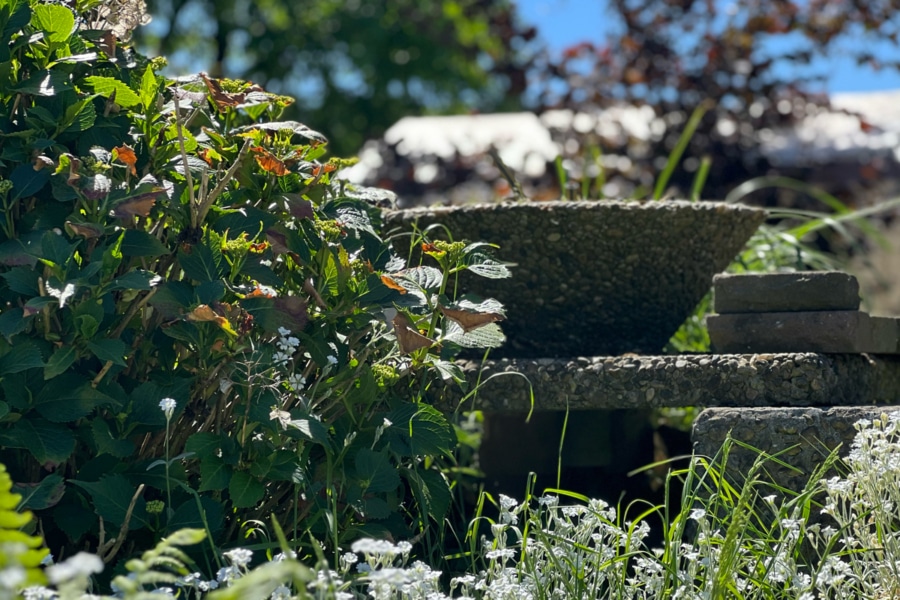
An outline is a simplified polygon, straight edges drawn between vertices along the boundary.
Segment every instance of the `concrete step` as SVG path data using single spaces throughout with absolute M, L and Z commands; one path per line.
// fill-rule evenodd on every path
M 672 406 L 855 406 L 896 402 L 900 395 L 900 355 L 792 353 L 759 353 L 754 354 L 715 354 L 596 357 L 565 359 L 511 359 L 489 360 L 482 366 L 481 361 L 459 361 L 472 389 L 481 381 L 478 394 L 465 400 L 455 386 L 437 386 L 429 391 L 431 402 L 443 410 L 474 409 L 501 412 L 531 411 L 533 398 L 535 410 L 566 410 L 650 408 Z

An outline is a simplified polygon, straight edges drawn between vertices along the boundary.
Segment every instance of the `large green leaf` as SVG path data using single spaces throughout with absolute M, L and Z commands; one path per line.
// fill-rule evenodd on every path
M 73 364 L 77 357 L 77 351 L 75 347 L 71 345 L 65 345 L 55 349 L 44 368 L 44 379 L 48 380 L 58 376 L 64 372 Z
M 390 443 L 390 449 L 401 455 L 420 455 L 424 456 L 449 455 L 456 444 L 456 437 L 452 427 L 442 413 L 427 404 L 406 403 L 394 409 L 386 417 L 392 424 L 385 434 Z
M 35 409 L 45 418 L 49 421 L 60 423 L 72 422 L 89 414 L 95 407 L 113 402 L 112 400 L 92 387 L 90 379 L 72 372 L 68 372 L 48 381 L 37 396 L 34 402 Z
M 95 418 L 91 423 L 91 429 L 94 443 L 96 447 L 97 455 L 109 454 L 118 458 L 125 458 L 132 454 L 134 450 L 134 445 L 130 440 L 116 439 L 112 434 L 108 425 L 103 419 Z
M 176 508 L 174 513 L 167 523 L 167 531 L 172 532 L 187 528 L 208 528 L 215 537 L 224 527 L 225 509 L 221 503 L 206 495 L 199 497 L 199 508 L 197 498 L 191 498 Z
M 138 257 L 155 257 L 167 254 L 170 250 L 155 237 L 146 232 L 135 229 L 127 229 L 124 234 L 120 248 L 121 253 L 125 256 Z
M 14 345 L 11 351 L 5 355 L 0 360 L 0 377 L 2 377 L 29 369 L 43 367 L 44 363 L 41 353 L 36 344 L 30 340 L 24 340 Z
M 124 358 L 128 351 L 127 345 L 120 339 L 102 339 L 95 341 L 89 341 L 87 345 L 91 352 L 99 359 L 104 362 L 110 361 L 114 364 L 124 367 L 127 365 Z
M 164 278 L 150 271 L 135 269 L 115 279 L 111 283 L 110 290 L 116 290 L 120 289 L 127 290 L 137 290 L 146 291 L 163 282 Z
M 12 200 L 26 198 L 35 194 L 49 181 L 51 174 L 50 169 L 42 169 L 37 171 L 29 164 L 20 164 L 10 174 L 9 179 L 13 185 Z
M 438 523 L 442 522 L 450 506 L 452 499 L 451 491 L 445 478 L 438 470 L 414 469 L 406 469 L 404 473 L 417 500 L 426 513 Z
M 124 83 L 112 77 L 98 76 L 89 76 L 85 78 L 85 83 L 93 88 L 94 92 L 106 98 L 110 98 L 114 94 L 116 103 L 126 108 L 131 108 L 141 103 L 141 98 Z
M 236 508 L 250 508 L 257 504 L 263 497 L 265 493 L 265 488 L 262 483 L 247 472 L 243 471 L 235 471 L 232 476 L 228 488 L 233 503 Z
M 74 15 L 71 10 L 62 5 L 52 4 L 38 4 L 34 9 L 32 23 L 39 29 L 43 31 L 46 39 L 55 44 L 61 44 L 66 42 L 74 29 L 75 23 Z
M 17 308 L 10 308 L 0 313 L 0 335 L 4 336 L 9 341 L 12 336 L 24 330 L 33 316 L 24 317 L 24 309 L 15 307 Z
M 71 480 L 71 483 L 87 491 L 91 498 L 95 513 L 104 519 L 107 527 L 111 526 L 117 529 L 124 523 L 129 507 L 137 492 L 137 488 L 122 475 L 117 474 L 103 476 L 99 481 L 91 482 Z M 133 530 L 138 529 L 148 524 L 144 498 L 140 496 L 136 500 L 129 520 L 127 530 Z
M 367 448 L 361 448 L 357 454 L 355 460 L 356 473 L 362 488 L 370 493 L 387 492 L 395 490 L 400 483 L 399 474 L 386 451 L 375 452 Z
M 215 452 L 221 448 L 223 444 L 223 438 L 218 434 L 211 432 L 198 432 L 191 435 L 185 443 L 185 452 L 194 453 L 196 458 L 203 458 L 209 456 L 213 456 Z
M 211 490 L 216 491 L 225 489 L 228 485 L 232 476 L 232 467 L 228 465 L 220 458 L 213 455 L 207 455 L 201 460 L 200 465 L 201 484 L 198 491 L 202 492 Z
M 39 295 L 38 274 L 34 269 L 22 266 L 17 266 L 0 275 L 6 282 L 10 290 L 23 295 L 27 297 Z
M 68 74 L 60 69 L 54 70 L 45 70 L 36 72 L 26 79 L 13 87 L 12 90 L 20 93 L 49 97 L 58 95 L 66 91 L 74 90 L 73 85 Z
M 158 81 L 150 65 L 148 65 L 144 72 L 141 82 L 140 95 L 140 101 L 145 112 L 149 110 L 156 102 L 159 85 Z
M 57 464 L 66 461 L 74 450 L 75 446 L 74 436 L 68 427 L 38 418 L 22 418 L 10 428 L 0 433 L 0 445 L 9 448 L 16 448 L 27 449 L 40 464 Z
M 62 497 L 65 490 L 64 479 L 60 476 L 53 473 L 42 479 L 39 483 L 26 485 L 16 485 L 13 489 L 14 492 L 22 495 L 22 499 L 20 502 L 19 509 L 42 510 L 56 505 Z
M 220 249 L 212 244 L 199 244 L 191 247 L 190 252 L 179 251 L 179 262 L 185 274 L 200 283 L 218 280 L 225 274 L 224 263 Z

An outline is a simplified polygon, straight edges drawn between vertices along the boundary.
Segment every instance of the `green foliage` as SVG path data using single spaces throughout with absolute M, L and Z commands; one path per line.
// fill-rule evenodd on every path
M 465 269 L 491 278 L 509 274 L 481 243 L 428 254 L 410 269 L 381 235 L 380 191 L 350 189 L 334 178 L 344 160 L 321 161 L 327 145 L 323 135 L 280 116 L 292 100 L 244 82 L 199 75 L 168 80 L 157 72 L 161 62 L 136 55 L 123 39 L 115 13 L 105 15 L 111 36 L 84 27 L 97 14 L 75 14 L 65 5 L 0 0 L 3 57 L 0 63 L 0 197 L 4 210 L 0 226 L 0 439 L 12 477 L 55 553 L 89 547 L 108 563 L 133 547 L 147 547 L 184 526 L 204 528 L 214 549 L 235 540 L 246 524 L 274 516 L 284 523 L 295 548 L 316 538 L 331 551 L 360 535 L 407 537 L 443 520 L 449 506 L 455 433 L 447 417 L 418 400 L 434 380 L 463 380 L 451 359 L 461 347 L 493 347 L 503 342 L 500 304 L 452 297 L 456 274 Z M 492 315 L 473 329 L 458 322 L 481 314 Z
M 33 516 L 30 511 L 16 511 L 22 500 L 22 496 L 12 492 L 12 481 L 4 466 L 0 463 L 0 572 L 3 576 L 0 580 L 0 598 L 12 598 L 19 587 L 44 584 L 45 578 L 39 567 L 49 552 L 43 545 L 43 540 L 38 536 L 31 535 L 21 530 L 32 524 Z
M 140 43 L 170 57 L 175 66 L 194 68 L 199 62 L 212 73 L 236 75 L 297 96 L 299 102 L 289 110 L 299 119 L 325 124 L 335 152 L 356 153 L 365 141 L 379 136 L 392 124 L 409 114 L 505 110 L 519 110 L 528 72 L 537 54 L 529 42 L 535 37 L 535 29 L 520 23 L 513 3 L 506 0 L 368 0 L 362 3 L 333 0 L 308 0 L 302 3 L 280 0 L 244 4 L 227 0 L 150 0 L 148 4 L 154 16 L 154 27 L 139 31 Z M 197 15 L 214 26 L 215 34 L 198 34 Z

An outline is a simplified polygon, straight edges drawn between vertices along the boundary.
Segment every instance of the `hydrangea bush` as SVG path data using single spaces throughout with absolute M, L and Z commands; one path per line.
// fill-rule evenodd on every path
M 216 79 L 203 74 L 174 78 L 159 74 L 165 60 L 141 57 L 127 43 L 132 28 L 146 21 L 141 2 L 0 0 L 0 203 L 0 444 L 10 476 L 52 552 L 66 558 L 87 547 L 105 564 L 116 563 L 186 527 L 205 531 L 205 566 L 223 568 L 220 551 L 251 535 L 257 545 L 271 545 L 271 518 L 282 524 L 295 549 L 313 552 L 312 539 L 330 552 L 362 536 L 408 538 L 441 524 L 450 509 L 456 431 L 446 416 L 419 400 L 433 381 L 465 382 L 451 358 L 463 347 L 488 348 L 502 343 L 502 307 L 495 301 L 455 297 L 455 277 L 463 269 L 488 277 L 507 277 L 506 267 L 493 261 L 487 244 L 406 239 L 416 258 L 397 255 L 382 226 L 380 205 L 392 199 L 383 191 L 351 188 L 335 177 L 348 160 L 326 159 L 325 137 L 301 123 L 279 119 L 293 99 L 272 94 L 249 82 Z

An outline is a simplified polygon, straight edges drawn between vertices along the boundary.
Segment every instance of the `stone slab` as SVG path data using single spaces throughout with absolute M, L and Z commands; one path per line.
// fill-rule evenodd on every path
M 715 312 L 720 314 L 739 313 L 807 311 L 857 310 L 860 306 L 859 285 L 857 279 L 850 274 L 838 271 L 814 271 L 808 272 L 757 274 L 718 274 L 713 279 Z
M 867 353 L 888 354 L 897 353 L 897 319 L 880 317 L 873 320 L 868 314 L 858 311 L 816 311 L 811 312 L 749 313 L 714 315 L 707 316 L 707 325 L 713 351 L 724 353 L 795 352 L 850 353 Z
M 479 384 L 478 392 L 464 399 L 455 386 L 437 386 L 430 390 L 429 401 L 445 411 L 477 409 L 502 412 L 541 410 L 633 409 L 684 406 L 756 406 L 855 406 L 897 402 L 900 397 L 900 355 L 789 353 L 758 353 L 754 354 L 716 354 L 586 357 L 566 359 L 513 359 L 460 361 L 472 391 Z
M 875 419 L 888 410 L 884 407 L 862 406 L 858 407 L 800 408 L 708 408 L 699 414 L 693 425 L 692 436 L 695 454 L 714 457 L 729 434 L 735 439 L 770 454 L 778 454 L 779 459 L 789 464 L 791 469 L 772 461 L 766 463 L 765 471 L 772 482 L 796 492 L 802 490 L 812 475 L 831 451 L 840 445 L 839 456 L 846 457 L 856 433 L 854 424 L 861 419 Z M 729 453 L 726 474 L 731 481 L 741 482 L 759 456 L 757 452 L 735 445 Z

